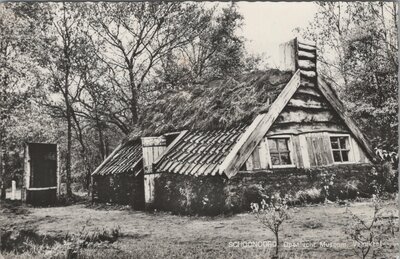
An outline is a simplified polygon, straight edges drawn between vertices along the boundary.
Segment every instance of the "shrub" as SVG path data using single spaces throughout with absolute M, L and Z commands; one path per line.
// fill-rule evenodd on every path
M 354 250 L 355 254 L 361 258 L 365 259 L 372 250 L 373 258 L 376 258 L 382 245 L 382 241 L 386 240 L 390 236 L 394 237 L 396 226 L 394 219 L 395 218 L 394 213 L 390 211 L 384 210 L 380 199 L 374 196 L 373 200 L 374 204 L 374 209 L 373 216 L 371 222 L 368 222 L 356 215 L 347 208 L 346 213 L 350 215 L 351 221 L 345 232 L 353 240 L 354 244 Z M 389 216 L 385 216 L 384 214 L 388 214 L 389 212 Z
M 277 258 L 279 254 L 279 232 L 281 228 L 282 223 L 286 220 L 290 218 L 287 203 L 287 198 L 282 199 L 278 197 L 279 198 L 272 199 L 270 203 L 266 203 L 264 199 L 261 203 L 261 207 L 258 203 L 252 203 L 251 206 L 253 212 L 257 220 L 265 227 L 269 230 L 272 231 L 275 237 L 275 257 Z
M 301 204 L 304 203 L 316 203 L 323 202 L 325 198 L 322 194 L 320 189 L 318 189 L 315 187 L 312 188 L 304 190 L 301 190 L 295 193 L 294 198 L 297 201 Z
M 393 193 L 398 191 L 398 171 L 394 169 L 393 169 L 392 165 L 388 162 L 386 162 L 381 165 L 374 167 L 371 171 L 369 175 L 371 179 L 372 179 L 370 183 L 370 187 L 374 193 L 381 195 L 385 193 Z

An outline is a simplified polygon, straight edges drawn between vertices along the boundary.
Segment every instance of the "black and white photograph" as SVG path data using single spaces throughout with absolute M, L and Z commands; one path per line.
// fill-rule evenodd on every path
M 0 258 L 63 258 L 70 259 L 153 258 L 229 258 L 318 259 L 327 258 L 400 259 L 398 152 L 399 148 L 399 1 L 328 2 L 222 1 L 90 1 L 86 2 L 0 1 Z

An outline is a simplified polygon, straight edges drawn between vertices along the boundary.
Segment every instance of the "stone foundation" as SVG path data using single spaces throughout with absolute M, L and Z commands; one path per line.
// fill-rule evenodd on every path
M 130 174 L 122 174 L 114 176 L 95 176 L 93 179 L 93 201 L 96 202 L 111 203 L 125 205 L 129 205 L 133 208 L 137 210 L 144 209 L 144 197 L 143 172 L 137 176 L 134 176 Z

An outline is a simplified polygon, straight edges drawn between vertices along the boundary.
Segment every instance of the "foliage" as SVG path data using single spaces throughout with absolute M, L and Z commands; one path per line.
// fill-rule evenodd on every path
M 257 203 L 251 203 L 251 208 L 256 218 L 264 227 L 273 232 L 275 236 L 275 256 L 278 257 L 279 253 L 279 234 L 282 225 L 284 221 L 290 218 L 289 209 L 287 205 L 287 200 L 284 198 L 277 197 L 267 204 L 264 199 L 260 205 Z
M 170 174 L 161 174 L 161 176 L 156 178 L 155 183 L 154 207 L 159 210 L 170 211 L 176 214 L 181 214 L 214 216 L 229 212 L 227 207 L 226 200 L 227 196 L 224 192 L 224 185 L 226 178 L 209 176 L 203 177 L 194 177 L 186 175 Z
M 28 56 L 29 50 L 38 43 L 37 38 L 30 39 L 29 33 L 40 33 L 41 24 L 35 20 L 36 16 L 33 14 L 26 15 L 21 11 L 23 5 L 17 4 L 15 6 L 11 4 L 4 4 L 0 6 L 0 148 L 0 198 L 3 198 L 4 192 L 4 188 L 10 177 L 14 177 L 16 168 L 12 168 L 12 173 L 6 174 L 9 167 L 9 150 L 15 154 L 16 151 L 10 141 L 10 135 L 15 131 L 13 126 L 19 122 L 21 112 L 28 110 L 30 105 L 29 98 L 36 95 L 35 90 L 39 83 L 39 79 L 37 75 L 38 70 L 32 61 Z M 37 10 L 38 5 L 29 5 L 32 9 Z
M 146 3 L 104 3 L 92 5 L 87 9 L 88 23 L 90 27 L 89 38 L 96 49 L 96 57 L 100 60 L 105 72 L 100 83 L 112 90 L 112 95 L 107 95 L 108 101 L 103 103 L 108 105 L 106 109 L 102 109 L 107 119 L 127 135 L 137 122 L 140 111 L 140 105 L 146 101 L 146 93 L 152 87 L 149 83 L 154 76 L 155 70 L 160 68 L 161 60 L 174 51 L 189 44 L 207 26 L 204 22 L 209 16 L 208 12 L 199 4 L 179 3 Z M 88 107 L 93 105 L 82 99 Z
M 372 179 L 370 184 L 375 194 L 382 196 L 389 193 L 393 193 L 398 192 L 398 170 L 394 170 L 392 167 L 391 163 L 387 162 L 385 162 L 380 166 L 376 168 L 373 168 L 370 173 Z
M 45 258 L 72 258 L 77 258 L 82 250 L 87 248 L 98 249 L 107 246 L 108 244 L 113 243 L 122 235 L 119 225 L 109 229 L 103 228 L 96 228 L 92 230 L 87 230 L 84 225 L 77 233 L 68 233 L 64 236 L 58 236 L 42 235 L 38 234 L 36 230 L 32 229 L 24 229 L 15 231 L 7 231 L 2 234 L 2 241 L 1 245 L 2 252 L 7 251 L 12 251 L 16 254 L 34 256 L 45 256 Z
M 243 23 L 243 18 L 237 9 L 236 4 L 232 3 L 229 7 L 222 8 L 222 12 L 218 13 L 215 8 L 206 11 L 204 17 L 200 31 L 190 43 L 168 54 L 162 61 L 162 69 L 158 71 L 159 75 L 158 83 L 167 86 L 184 85 L 190 82 L 195 82 L 199 83 L 215 79 L 219 79 L 241 73 L 248 62 L 248 66 L 253 65 L 258 62 L 255 60 L 252 61 L 245 58 L 244 39 L 236 34 L 237 30 L 240 29 Z
M 395 224 L 394 220 L 396 213 L 390 210 L 384 209 L 382 203 L 379 198 L 375 196 L 373 200 L 373 207 L 374 209 L 372 218 L 370 222 L 353 213 L 348 207 L 345 212 L 350 216 L 351 222 L 345 232 L 354 243 L 354 251 L 357 256 L 364 259 L 372 252 L 374 258 L 379 255 L 379 253 L 384 242 L 395 235 Z
M 214 71 L 216 67 L 231 71 L 248 57 L 243 52 L 242 40 L 235 33 L 239 26 L 240 16 L 235 8 L 219 10 L 196 3 L 10 3 L 0 6 L 1 17 L 0 86 L 0 141 L 5 155 L 6 169 L 4 179 L 8 185 L 9 179 L 22 173 L 22 146 L 25 141 L 58 143 L 61 151 L 61 173 L 63 182 L 77 181 L 85 189 L 89 189 L 90 173 L 111 151 L 122 138 L 138 127 L 137 120 L 144 112 L 144 107 L 155 98 L 154 93 L 161 89 L 155 89 L 155 79 L 167 74 L 165 63 L 168 55 L 189 47 L 201 38 L 201 47 L 210 51 L 217 46 L 225 46 L 218 50 L 219 55 L 212 55 L 212 62 L 206 62 L 202 67 L 208 71 Z M 211 42 L 206 35 L 214 35 Z M 2 169 L 0 165 L 0 186 Z
M 334 184 L 334 179 L 335 181 L 336 174 L 331 172 L 323 172 L 321 175 L 321 179 L 322 191 L 326 201 L 330 195 L 330 188 L 332 188 Z
M 318 47 L 318 61 L 319 71 L 334 84 L 348 107 L 351 114 L 376 147 L 394 151 L 397 150 L 398 128 L 398 80 L 397 76 L 398 68 L 398 60 L 397 55 L 398 49 L 397 14 L 398 2 L 318 2 L 319 8 L 315 17 L 306 30 L 302 30 L 303 37 L 316 42 Z

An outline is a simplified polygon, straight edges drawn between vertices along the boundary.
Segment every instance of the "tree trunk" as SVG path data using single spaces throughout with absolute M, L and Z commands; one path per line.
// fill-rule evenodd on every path
M 66 184 L 67 198 L 72 198 L 71 179 L 71 163 L 72 141 L 72 117 L 73 115 L 71 111 L 72 108 L 69 97 L 69 78 L 71 70 L 70 49 L 70 34 L 69 29 L 67 24 L 66 11 L 65 3 L 63 1 L 63 24 L 65 32 L 65 36 L 63 36 L 63 62 L 65 66 L 64 85 L 63 84 L 64 92 L 64 99 L 66 107 L 67 131 L 67 143 L 66 166 Z
M 69 105 L 68 100 L 67 102 L 67 129 L 67 145 L 66 164 L 66 185 L 67 197 L 70 198 L 72 197 L 71 180 L 71 162 L 72 142 L 72 123 Z
M 99 142 L 99 148 L 102 160 L 106 159 L 107 154 L 106 153 L 104 139 L 102 127 L 101 123 L 97 115 L 96 117 L 96 127 L 98 132 Z
M 3 147 L 3 135 L 0 128 L 0 200 L 4 200 L 6 197 L 6 190 L 4 180 L 4 164 Z
M 276 241 L 275 254 L 276 258 L 278 258 L 279 250 L 279 235 L 277 231 L 275 234 Z
M 138 104 L 137 89 L 135 83 L 135 79 L 133 71 L 133 65 L 131 64 L 128 65 L 129 69 L 129 76 L 131 92 L 132 96 L 131 95 L 130 105 L 130 109 L 132 116 L 132 125 L 136 124 L 138 119 L 138 110 L 137 108 Z

